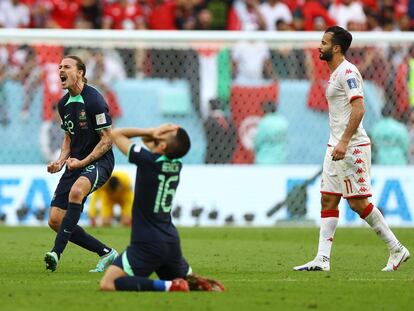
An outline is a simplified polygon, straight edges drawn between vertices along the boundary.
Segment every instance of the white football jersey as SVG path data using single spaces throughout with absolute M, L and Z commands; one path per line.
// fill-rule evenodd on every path
M 361 75 L 356 66 L 345 59 L 331 74 L 326 91 L 326 96 L 329 107 L 329 116 L 330 132 L 329 145 L 336 146 L 343 134 L 350 118 L 352 108 L 350 102 L 354 99 L 359 98 L 363 98 L 363 80 Z M 349 147 L 356 146 L 363 144 L 370 143 L 370 140 L 361 122 L 359 126 L 349 142 Z

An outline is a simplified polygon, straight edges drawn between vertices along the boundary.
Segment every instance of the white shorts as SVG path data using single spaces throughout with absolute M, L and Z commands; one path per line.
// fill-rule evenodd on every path
M 321 184 L 321 193 L 342 196 L 345 198 L 349 198 L 368 197 L 372 196 L 371 191 L 371 177 L 370 173 L 371 167 L 371 146 L 368 144 L 359 146 L 349 147 L 343 160 L 335 161 L 332 160 L 332 152 L 335 147 L 328 146 L 325 156 Z

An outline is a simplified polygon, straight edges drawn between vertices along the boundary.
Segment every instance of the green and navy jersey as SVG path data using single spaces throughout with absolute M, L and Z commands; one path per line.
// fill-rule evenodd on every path
M 58 104 L 58 109 L 62 122 L 61 128 L 69 134 L 71 139 L 70 148 L 70 156 L 81 160 L 90 154 L 101 139 L 97 131 L 110 127 L 112 123 L 107 103 L 101 94 L 94 88 L 86 84 L 81 93 L 76 96 L 70 96 L 69 92 L 62 97 Z M 113 153 L 111 148 L 104 156 L 113 158 Z
M 141 147 L 141 145 L 131 145 L 128 156 L 129 162 L 133 163 L 137 165 L 134 200 L 133 204 L 132 215 L 131 245 L 141 242 L 152 242 L 157 241 L 176 242 L 179 240 L 178 233 L 172 221 L 171 212 L 174 196 L 179 183 L 179 178 L 182 165 L 181 160 L 171 160 L 163 155 L 153 153 Z

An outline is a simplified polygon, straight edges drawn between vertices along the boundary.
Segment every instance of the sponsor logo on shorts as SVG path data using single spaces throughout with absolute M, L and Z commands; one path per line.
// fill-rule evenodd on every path
M 355 162 L 353 163 L 356 164 L 360 164 L 365 162 L 360 158 L 357 158 Z

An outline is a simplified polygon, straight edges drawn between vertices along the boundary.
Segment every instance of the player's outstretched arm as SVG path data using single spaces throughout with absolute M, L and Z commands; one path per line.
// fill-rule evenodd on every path
M 55 173 L 60 171 L 65 163 L 65 161 L 69 158 L 70 154 L 70 144 L 71 140 L 69 134 L 70 133 L 65 132 L 64 138 L 62 143 L 60 156 L 59 157 L 56 161 L 52 162 L 47 165 L 47 171 L 50 173 Z

